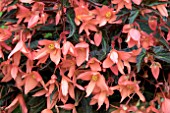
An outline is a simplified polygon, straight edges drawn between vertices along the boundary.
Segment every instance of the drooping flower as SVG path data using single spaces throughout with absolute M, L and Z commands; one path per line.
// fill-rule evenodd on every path
M 84 61 L 88 61 L 89 55 L 89 44 L 85 42 L 81 42 L 75 45 L 75 49 L 77 54 L 76 58 L 76 62 L 77 66 L 80 66 Z
M 132 4 L 131 0 L 112 0 L 113 5 L 114 4 L 115 4 L 119 5 L 117 7 L 117 11 L 121 11 L 119 10 L 125 7 L 124 6 L 128 9 L 132 10 L 130 9 L 132 9 Z M 142 1 L 143 0 L 132 0 L 135 4 L 140 5 Z
M 86 88 L 86 97 L 88 97 L 93 91 L 97 86 L 101 91 L 108 91 L 108 87 L 105 80 L 104 76 L 99 73 L 99 72 L 92 71 L 88 71 L 83 73 L 82 73 L 78 75 L 77 79 L 81 79 L 85 81 L 90 81 Z
M 108 96 L 112 95 L 113 93 L 113 92 L 109 87 L 108 90 L 102 91 L 96 92 L 98 93 L 93 93 L 94 96 L 92 98 L 90 102 L 90 105 L 94 105 L 94 104 L 98 103 L 98 109 L 100 109 L 100 108 L 103 104 L 104 102 L 106 105 L 106 111 L 109 107 L 109 101 Z
M 168 17 L 168 12 L 166 8 L 167 6 L 167 4 L 159 4 L 161 5 L 152 6 L 153 9 L 158 9 L 158 10 L 162 16 Z M 158 0 L 161 1 L 169 1 L 167 0 Z
M 97 15 L 96 20 L 99 24 L 100 27 L 106 25 L 107 22 L 111 24 L 112 23 L 116 20 L 116 14 L 117 12 L 113 10 L 115 9 L 111 8 L 110 8 L 104 5 L 103 4 L 102 8 L 100 8 L 96 7 L 96 8 L 93 12 Z
M 83 4 L 79 5 L 77 5 L 79 6 L 74 8 L 75 14 L 75 19 L 74 20 L 77 26 L 78 26 L 82 23 L 80 22 L 85 22 L 90 20 L 94 18 L 95 17 L 91 11 L 89 10 L 87 5 Z
M 92 58 L 88 61 L 87 66 L 89 66 L 90 67 L 92 71 L 101 71 L 101 65 L 100 67 L 101 62 L 95 58 Z
M 160 68 L 162 68 L 160 63 L 158 62 L 152 62 L 151 67 L 150 65 L 151 71 L 155 79 L 157 80 L 159 76 Z
M 130 9 L 132 9 L 132 5 L 131 0 L 112 0 L 112 4 L 117 4 L 117 11 L 120 11 L 123 7 L 124 9 L 124 6 L 128 9 L 132 10 Z
M 121 98 L 122 97 L 120 102 L 122 102 L 125 98 L 130 96 L 130 94 L 135 93 L 138 95 L 141 101 L 145 101 L 145 97 L 143 95 L 140 91 L 140 89 L 138 83 L 133 81 L 129 80 L 128 76 L 124 75 L 123 75 L 119 78 L 118 85 L 116 86 L 111 87 L 112 90 L 119 90 L 121 94 Z
M 134 46 L 134 45 L 138 45 L 136 46 L 140 47 L 140 43 L 141 35 L 140 31 L 137 29 L 133 28 L 133 25 L 127 24 L 128 25 L 124 25 L 122 33 L 123 32 L 124 33 L 128 33 L 127 39 L 126 42 L 128 43 L 128 47 L 130 48 Z
M 121 74 L 124 74 L 124 67 L 125 65 L 128 69 L 128 73 L 132 72 L 131 71 L 131 67 L 129 63 L 130 61 L 131 63 L 130 59 L 132 55 L 131 56 L 130 52 L 118 51 L 114 49 L 112 49 L 110 53 L 109 53 L 107 57 L 103 62 L 103 68 L 109 68 L 116 69 L 116 70 L 118 69 Z M 117 69 L 116 68 L 112 68 L 112 67 L 115 63 L 117 65 Z M 113 69 L 112 71 L 114 71 Z
M 47 40 L 42 40 L 38 42 L 40 46 L 41 45 L 44 45 L 44 48 L 39 49 L 37 53 L 35 53 L 35 58 L 34 56 L 35 61 L 37 59 L 39 59 L 39 62 L 36 64 L 43 63 L 47 60 L 48 56 L 50 56 L 50 58 L 57 66 L 59 62 L 61 57 L 61 53 L 60 46 L 59 42 L 55 41 Z

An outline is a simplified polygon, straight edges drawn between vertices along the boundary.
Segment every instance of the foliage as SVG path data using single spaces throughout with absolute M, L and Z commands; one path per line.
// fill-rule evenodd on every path
M 0 112 L 3 113 L 76 113 L 138 113 L 170 113 L 170 71 L 169 73 L 170 65 L 170 16 L 170 2 L 167 0 L 1 0 L 0 3 Z

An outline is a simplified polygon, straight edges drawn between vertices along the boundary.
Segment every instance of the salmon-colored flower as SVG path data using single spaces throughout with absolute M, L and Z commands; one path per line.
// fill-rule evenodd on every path
M 159 4 L 161 5 L 152 6 L 153 9 L 158 9 L 158 10 L 162 16 L 168 17 L 168 12 L 166 8 L 167 6 L 167 4 Z M 158 0 L 161 1 L 169 1 L 167 0 Z
M 106 7 L 108 6 L 103 5 L 102 8 L 100 8 L 96 7 L 95 11 L 93 12 L 95 12 L 97 17 L 96 18 L 97 23 L 98 22 L 100 27 L 106 25 L 107 21 L 109 23 L 113 23 L 116 19 L 116 10 L 115 12 L 113 8 Z
M 89 30 L 92 31 L 97 32 L 98 31 L 96 25 L 97 27 L 98 21 L 95 20 L 97 19 L 91 19 L 91 20 L 83 22 L 79 29 L 79 34 L 82 33 L 83 29 L 86 33 L 88 37 L 90 34 Z
M 140 42 L 142 47 L 148 50 L 152 45 L 153 47 L 156 41 L 154 37 L 153 38 L 152 34 L 147 34 L 146 32 L 142 31 L 141 32 L 141 37 Z
M 108 91 L 108 87 L 105 80 L 104 76 L 99 73 L 99 72 L 92 71 L 89 71 L 82 73 L 78 75 L 77 79 L 81 79 L 85 81 L 90 81 L 86 88 L 86 97 L 87 97 L 92 93 L 95 88 L 96 87 L 100 88 L 101 91 Z
M 99 93 L 95 93 L 90 102 L 90 105 L 94 105 L 94 104 L 98 103 L 98 109 L 100 109 L 100 108 L 103 104 L 104 102 L 106 105 L 106 111 L 109 107 L 109 103 L 108 96 L 112 95 L 113 93 L 113 92 L 109 87 L 108 90 L 97 92 Z
M 130 73 L 131 69 L 131 67 L 128 60 L 129 60 L 132 55 L 130 53 L 122 51 L 118 51 L 114 49 L 112 50 L 111 51 L 108 55 L 107 57 L 103 62 L 103 68 L 111 68 L 113 64 L 116 64 L 118 69 L 121 74 L 124 74 L 124 67 L 125 65 L 128 69 L 128 73 Z M 116 69 L 117 68 L 113 68 L 111 69 Z M 111 70 L 113 71 L 115 70 Z M 116 70 L 115 71 L 116 73 Z
M 124 6 L 128 9 L 132 9 L 132 5 L 131 0 L 112 0 L 113 5 L 114 4 L 115 4 L 119 5 L 117 7 L 117 11 L 121 11 L 119 10 L 125 7 Z M 140 3 L 143 1 L 141 0 L 132 0 L 135 4 L 140 5 Z
M 89 44 L 85 42 L 81 42 L 77 44 L 76 43 L 75 47 L 77 54 L 76 58 L 76 62 L 77 66 L 80 66 L 84 61 L 88 61 L 89 55 Z
M 49 110 L 53 108 L 59 99 L 59 85 L 56 79 L 57 79 L 56 75 L 53 74 L 51 77 L 51 78 L 45 85 L 44 89 L 37 92 L 32 96 L 37 97 L 44 95 L 46 96 L 47 100 L 47 109 Z M 45 109 L 44 111 L 46 111 Z
M 96 46 L 99 46 L 102 40 L 102 32 L 100 31 L 98 32 L 96 32 L 94 36 L 94 41 Z
M 76 63 L 75 58 L 73 59 L 74 58 L 70 59 L 65 60 L 64 58 L 60 64 L 60 70 L 64 73 L 68 71 L 67 77 L 68 76 L 70 78 L 72 78 L 74 75 L 76 68 Z
M 158 62 L 152 62 L 151 67 L 150 65 L 151 71 L 155 79 L 157 80 L 159 76 L 160 68 L 162 68 L 160 63 Z
M 62 52 L 65 57 L 68 53 L 69 54 L 73 56 L 76 56 L 77 54 L 74 46 L 71 42 L 67 41 L 65 42 L 64 43 L 62 48 Z
M 8 39 L 8 37 L 9 39 L 12 34 L 8 29 L 1 29 L 0 27 L 0 58 L 4 58 L 3 51 L 2 52 L 2 47 L 6 49 L 7 50 L 11 50 L 11 47 L 7 45 L 4 41 Z
M 61 57 L 61 53 L 60 46 L 59 42 L 55 41 L 47 40 L 42 40 L 38 42 L 40 46 L 41 45 L 44 45 L 44 48 L 39 49 L 37 53 L 35 53 L 35 55 L 34 59 L 39 59 L 39 62 L 36 64 L 43 63 L 47 60 L 48 56 L 50 56 L 50 58 L 57 66 L 59 62 Z
M 18 18 L 17 24 L 21 24 L 19 23 L 24 19 L 25 19 L 24 22 L 28 22 L 29 18 L 30 20 L 31 15 L 31 11 L 27 8 L 19 4 L 17 4 L 18 10 L 17 15 L 16 13 L 16 18 Z
M 87 66 L 89 66 L 90 67 L 92 71 L 101 71 L 101 65 L 100 67 L 101 62 L 95 58 L 92 58 L 88 61 Z
M 161 109 L 163 113 L 169 113 L 170 111 L 170 106 L 169 108 L 170 104 L 170 99 L 168 98 L 164 98 L 164 101 L 162 103 Z
M 91 11 L 89 11 L 88 6 L 84 4 L 80 4 L 82 5 L 79 5 L 79 7 L 75 7 L 74 9 L 75 13 L 75 19 L 74 20 L 77 26 L 78 24 L 78 26 L 82 23 L 80 22 L 85 22 L 90 20 L 94 18 L 95 17 Z
M 12 101 L 10 105 L 5 108 L 6 111 L 7 109 L 8 113 L 10 113 L 18 106 L 18 102 L 19 103 L 22 109 L 22 112 L 24 113 L 28 113 L 28 110 L 23 97 L 22 94 L 18 94 L 14 100 Z
M 124 6 L 128 9 L 132 9 L 132 5 L 131 0 L 112 0 L 113 5 L 114 4 L 115 4 L 119 5 L 117 7 L 117 11 L 121 11 L 119 10 L 125 7 Z
M 128 76 L 123 75 L 119 78 L 118 85 L 116 86 L 111 87 L 112 90 L 119 90 L 121 94 L 121 98 L 122 97 L 120 102 L 122 102 L 125 98 L 130 96 L 130 94 L 135 93 L 139 96 L 140 100 L 145 101 L 145 97 L 143 95 L 140 91 L 140 90 L 139 86 L 137 82 L 130 81 L 128 77 Z
M 151 30 L 155 31 L 157 27 L 157 17 L 155 16 L 150 16 L 148 20 L 148 24 Z
M 133 27 L 132 25 L 128 24 L 126 25 L 124 25 L 122 33 L 123 32 L 124 33 L 128 33 L 128 34 L 126 42 L 128 43 L 128 47 L 130 48 L 134 46 L 134 45 L 138 45 L 136 46 L 140 47 L 140 41 L 141 35 L 140 31 L 134 28 Z

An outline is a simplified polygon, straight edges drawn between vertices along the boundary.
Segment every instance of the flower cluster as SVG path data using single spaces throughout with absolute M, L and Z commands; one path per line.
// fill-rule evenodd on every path
M 169 0 L 152 1 L 142 0 L 105 0 L 101 1 L 79 0 L 14 0 L 1 0 L 0 3 L 0 90 L 0 112 L 5 113 L 10 113 L 18 110 L 23 113 L 31 112 L 35 113 L 39 112 L 43 113 L 64 112 L 64 110 L 69 110 L 73 113 L 84 112 L 94 112 L 97 110 L 102 112 L 111 111 L 111 113 L 131 113 L 129 112 L 143 113 L 156 112 L 169 113 L 170 97 L 170 74 L 169 70 L 170 42 L 170 20 L 168 15 Z

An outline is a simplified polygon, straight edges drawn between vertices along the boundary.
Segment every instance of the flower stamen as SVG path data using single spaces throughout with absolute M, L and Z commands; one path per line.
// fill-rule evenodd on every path
M 106 12 L 105 16 L 106 18 L 110 18 L 112 15 L 113 14 L 109 11 L 107 12 Z
M 56 47 L 55 46 L 54 44 L 49 44 L 48 48 L 52 50 Z
M 98 75 L 92 75 L 92 80 L 96 82 L 98 79 Z

